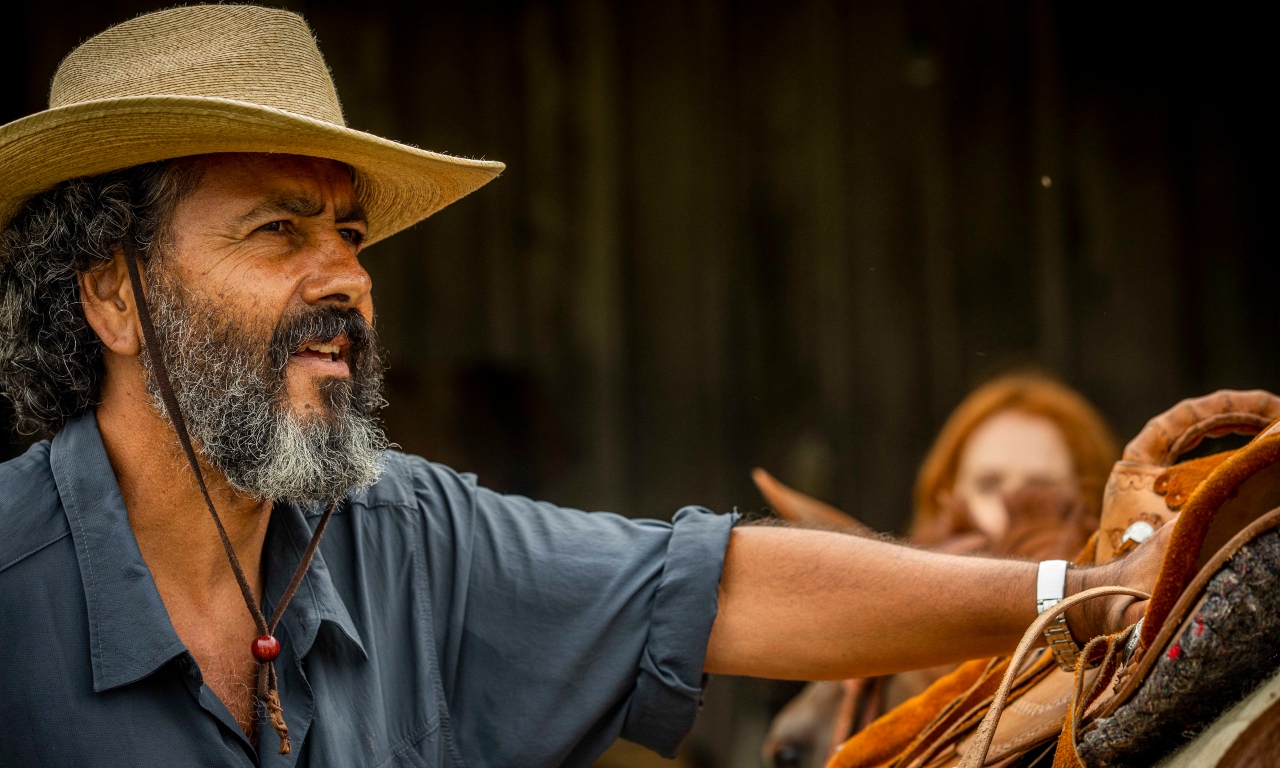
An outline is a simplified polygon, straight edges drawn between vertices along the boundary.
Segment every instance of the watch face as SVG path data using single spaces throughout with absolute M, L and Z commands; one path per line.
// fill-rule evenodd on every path
M 1037 579 L 1037 604 L 1039 612 L 1042 613 L 1064 598 L 1066 573 L 1068 564 L 1065 560 L 1046 560 L 1039 563 Z

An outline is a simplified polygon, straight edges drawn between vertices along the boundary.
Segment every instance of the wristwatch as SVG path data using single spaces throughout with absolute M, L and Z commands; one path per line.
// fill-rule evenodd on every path
M 1040 562 L 1037 581 L 1037 612 L 1042 613 L 1051 608 L 1064 598 L 1066 573 L 1069 563 L 1064 560 L 1048 560 Z M 1074 673 L 1079 658 L 1080 648 L 1073 638 L 1067 623 L 1066 615 L 1063 611 L 1046 628 L 1043 632 L 1050 650 L 1060 669 Z

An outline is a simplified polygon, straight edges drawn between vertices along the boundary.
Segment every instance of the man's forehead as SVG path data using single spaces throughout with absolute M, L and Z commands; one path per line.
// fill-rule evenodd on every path
M 326 159 L 292 155 L 258 154 L 220 154 L 201 156 L 197 161 L 201 167 L 201 180 L 191 197 L 212 203 L 211 198 L 217 198 L 226 204 L 240 207 L 257 205 L 270 200 L 280 201 L 299 200 L 322 204 L 325 209 L 331 202 L 335 209 L 342 211 L 360 210 L 351 169 L 343 163 Z

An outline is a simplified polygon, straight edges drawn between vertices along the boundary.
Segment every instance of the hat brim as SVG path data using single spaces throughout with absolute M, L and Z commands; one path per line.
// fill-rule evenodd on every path
M 497 177 L 505 167 L 498 162 L 458 158 L 430 152 L 341 126 L 272 108 L 229 99 L 183 96 L 144 96 L 86 102 L 37 113 L 0 128 L 0 226 L 7 224 L 29 198 L 71 178 L 96 175 L 150 162 L 203 154 L 238 152 L 295 154 L 335 160 L 350 165 L 356 172 L 356 191 L 368 217 L 368 245 L 417 223 Z

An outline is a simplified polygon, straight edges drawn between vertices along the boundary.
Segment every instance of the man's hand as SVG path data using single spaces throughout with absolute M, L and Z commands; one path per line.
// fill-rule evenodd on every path
M 1149 593 L 1153 590 L 1160 571 L 1173 525 L 1167 524 L 1127 555 L 1098 566 L 1068 569 L 1066 596 L 1091 588 L 1102 586 L 1126 586 Z M 1089 640 L 1099 635 L 1115 633 L 1135 623 L 1142 618 L 1148 601 L 1121 595 L 1092 599 L 1067 611 L 1068 625 L 1081 648 Z

